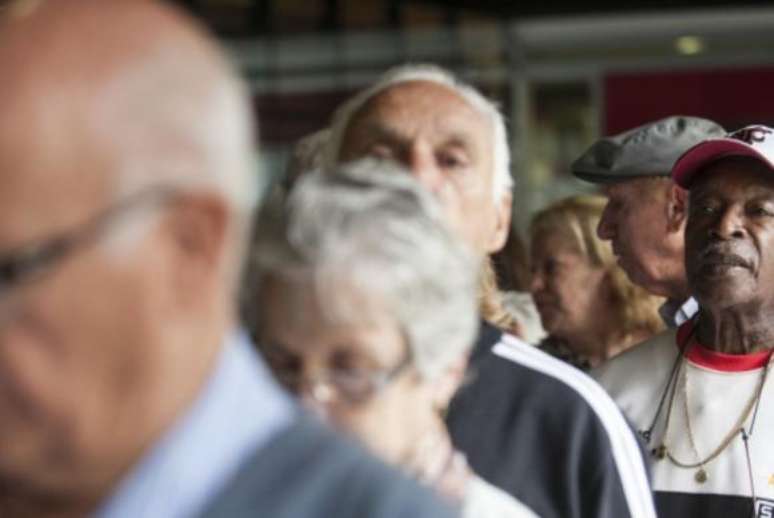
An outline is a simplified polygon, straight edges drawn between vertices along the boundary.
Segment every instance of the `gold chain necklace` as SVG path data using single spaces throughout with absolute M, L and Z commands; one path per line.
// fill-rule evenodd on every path
M 692 469 L 699 468 L 694 477 L 697 483 L 701 484 L 707 481 L 708 477 L 705 465 L 718 457 L 731 443 L 736 435 L 744 432 L 744 426 L 757 402 L 761 396 L 773 357 L 770 353 L 766 366 L 763 370 L 756 389 L 737 420 L 731 429 L 716 448 L 706 457 L 702 459 L 697 447 L 691 424 L 688 397 L 689 388 L 688 381 L 688 372 L 685 357 L 682 358 L 677 375 L 680 376 L 680 370 L 684 370 L 683 379 L 683 406 L 689 442 L 696 458 L 696 462 L 685 462 L 677 459 L 666 444 L 669 432 L 675 392 L 674 390 L 669 404 L 662 443 L 656 450 L 655 456 L 659 459 L 668 458 L 674 465 L 686 469 Z

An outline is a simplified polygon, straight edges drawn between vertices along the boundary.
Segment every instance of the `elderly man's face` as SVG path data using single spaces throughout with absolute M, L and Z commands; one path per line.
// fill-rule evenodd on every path
M 667 179 L 640 178 L 611 184 L 605 187 L 608 202 L 598 225 L 597 233 L 601 240 L 610 240 L 619 264 L 633 282 L 659 295 L 670 295 L 661 292 L 659 287 L 663 276 L 662 269 L 664 258 L 669 256 L 670 251 L 665 244 L 668 226 L 667 216 L 668 212 Z
M 493 193 L 493 126 L 488 119 L 450 88 L 432 82 L 416 81 L 395 85 L 374 96 L 353 117 L 343 139 L 340 160 L 347 161 L 368 156 L 397 160 L 408 168 L 422 184 L 436 195 L 444 207 L 453 228 L 480 253 L 494 252 L 503 246 L 510 215 L 510 194 L 496 202 Z
M 162 369 L 159 320 L 168 312 L 171 294 L 164 295 L 164 249 L 155 247 L 150 237 L 127 249 L 111 251 L 105 245 L 117 228 L 108 228 L 103 238 L 87 239 L 37 273 L 4 284 L 0 278 L 0 486 L 4 480 L 62 491 L 70 484 L 90 484 L 85 476 L 80 481 L 67 479 L 65 473 L 74 470 L 104 477 L 92 464 L 106 461 L 106 453 L 123 449 L 126 437 L 142 429 L 136 419 L 142 415 L 143 391 L 157 383 L 153 370 Z M 111 203 L 106 184 L 86 172 L 97 165 L 83 161 L 75 174 L 54 170 L 58 167 L 71 167 L 42 157 L 42 146 L 23 146 L 15 153 L 0 139 L 0 246 L 3 255 L 31 244 L 43 243 L 83 226 Z M 125 215 L 129 220 L 145 209 L 138 207 Z M 125 228 L 129 221 L 114 223 Z
M 186 202 L 160 203 L 138 198 L 109 224 L 99 216 L 132 196 L 116 196 L 119 188 L 116 172 L 127 159 L 114 152 L 114 135 L 87 130 L 87 110 L 77 95 L 59 103 L 21 88 L 0 98 L 4 118 L 0 119 L 0 364 L 0 488 L 19 487 L 72 497 L 74 492 L 104 491 L 105 479 L 116 479 L 142 451 L 139 447 L 161 432 L 160 423 L 171 420 L 201 379 L 190 372 L 204 372 L 215 353 L 196 344 L 198 334 L 217 345 L 219 340 L 203 320 L 185 314 L 216 297 L 201 288 L 205 281 L 214 282 L 206 261 L 199 261 L 196 241 L 180 235 L 195 232 L 196 214 Z M 30 255 L 17 253 L 55 242 L 64 236 L 80 236 L 68 250 L 56 245 L 47 249 L 56 259 L 29 263 Z M 96 218 L 107 223 L 99 232 L 89 224 Z
M 686 268 L 690 286 L 703 307 L 747 306 L 756 311 L 774 302 L 774 195 L 774 174 L 761 163 L 751 159 L 729 158 L 712 164 L 698 175 L 691 189 L 690 208 L 686 231 Z

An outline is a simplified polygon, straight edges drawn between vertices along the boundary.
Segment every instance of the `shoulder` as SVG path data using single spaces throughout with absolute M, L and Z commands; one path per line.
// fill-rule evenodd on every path
M 641 449 L 631 428 L 610 396 L 589 376 L 511 335 L 502 334 L 486 355 L 480 354 L 472 368 L 475 379 L 456 396 L 449 413 L 449 426 L 456 444 L 466 454 L 473 469 L 489 481 L 506 490 L 544 516 L 561 516 L 563 511 L 580 505 L 585 513 L 603 506 L 621 511 L 620 516 L 653 516 L 652 499 Z M 556 491 L 556 479 L 569 476 L 578 487 L 568 488 L 567 495 Z M 529 480 L 523 479 L 524 470 L 532 470 Z M 576 500 L 579 493 L 584 495 L 583 503 Z M 502 467 L 505 458 L 510 467 Z
M 417 516 L 436 518 L 456 516 L 428 491 L 403 475 L 378 461 L 353 442 L 335 434 L 309 417 L 299 417 L 294 423 L 253 455 L 222 492 L 210 509 L 202 518 L 237 518 L 257 516 L 270 516 L 274 518 L 327 518 L 333 516 L 340 518 L 360 518 L 364 515 L 377 518 L 407 518 Z
M 676 342 L 678 329 L 672 328 L 661 333 L 640 344 L 633 347 L 594 370 L 590 373 L 604 388 L 617 401 L 628 393 L 651 389 L 660 385 L 658 376 L 670 370 L 679 351 Z
M 492 351 L 494 356 L 510 362 L 521 370 L 532 371 L 531 380 L 536 386 L 533 390 L 548 408 L 553 408 L 557 414 L 565 416 L 564 420 L 572 420 L 567 429 L 590 426 L 599 429 L 609 442 L 614 456 L 619 456 L 628 463 L 633 462 L 636 468 L 643 469 L 642 463 L 639 457 L 639 446 L 628 424 L 610 395 L 593 379 L 583 372 L 533 347 L 506 333 Z M 636 458 L 631 458 L 631 452 L 637 452 Z
M 473 380 L 461 393 L 461 397 L 492 398 L 497 400 L 496 406 L 506 406 L 519 413 L 524 413 L 525 409 L 555 424 L 564 422 L 562 433 L 567 433 L 577 425 L 567 425 L 567 421 L 578 421 L 577 426 L 589 426 L 589 414 L 593 416 L 592 424 L 602 427 L 607 435 L 625 438 L 631 437 L 631 431 L 611 398 L 599 384 L 589 376 L 572 366 L 507 333 L 501 333 L 498 339 L 491 347 L 488 355 L 480 357 L 471 368 Z
M 589 376 L 576 368 L 532 346 L 509 334 L 503 334 L 500 340 L 492 349 L 492 354 L 503 367 L 515 371 L 520 371 L 534 387 L 529 391 L 537 398 L 554 401 L 550 408 L 555 408 L 557 412 L 569 414 L 592 412 L 601 420 L 602 424 L 607 424 L 611 429 L 615 429 L 619 423 L 619 413 L 613 401 L 600 385 Z M 627 433 L 629 428 L 625 426 Z

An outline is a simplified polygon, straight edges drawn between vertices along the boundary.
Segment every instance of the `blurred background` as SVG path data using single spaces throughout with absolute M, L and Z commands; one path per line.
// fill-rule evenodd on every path
M 282 171 L 292 144 L 299 138 L 325 126 L 336 105 L 391 66 L 408 62 L 432 62 L 446 67 L 470 81 L 499 103 L 509 122 L 516 185 L 514 222 L 521 230 L 532 212 L 558 197 L 591 189 L 572 177 L 568 165 L 600 135 L 616 133 L 664 116 L 678 114 L 708 117 L 731 129 L 750 123 L 774 123 L 774 1 L 631 1 L 616 3 L 590 0 L 541 2 L 393 0 L 177 0 L 217 32 L 250 83 L 260 117 L 263 166 L 270 172 Z

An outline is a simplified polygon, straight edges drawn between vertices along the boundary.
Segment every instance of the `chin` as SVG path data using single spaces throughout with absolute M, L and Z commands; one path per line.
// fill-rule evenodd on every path
M 702 307 L 720 309 L 730 308 L 751 303 L 755 298 L 753 293 L 742 283 L 734 282 L 706 282 L 698 285 L 701 287 L 693 292 Z

